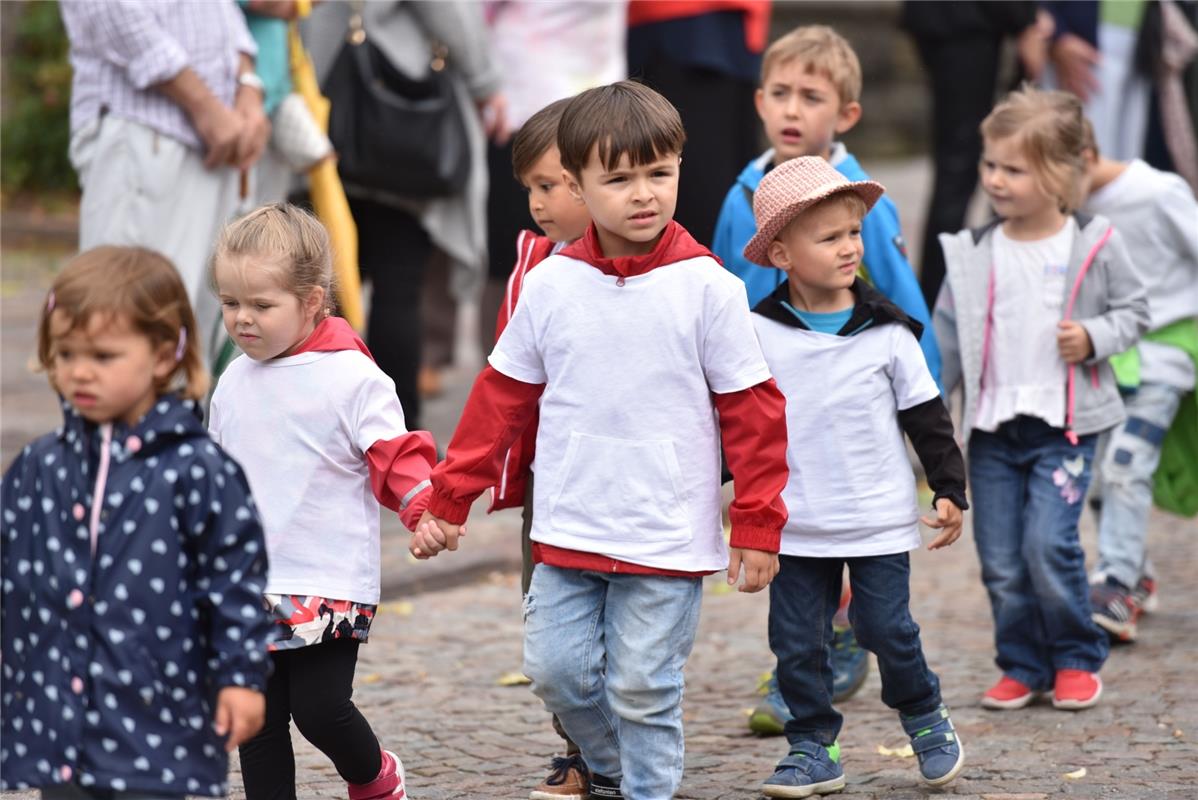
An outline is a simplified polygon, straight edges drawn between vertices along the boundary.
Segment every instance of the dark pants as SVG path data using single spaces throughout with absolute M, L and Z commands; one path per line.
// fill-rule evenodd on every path
M 1069 669 L 1098 672 L 1108 655 L 1108 637 L 1092 621 L 1083 551 L 1079 539 L 1078 524 L 1092 473 L 1097 435 L 1080 436 L 1078 445 L 1071 445 L 1062 431 L 1037 418 L 1022 416 L 1002 424 L 995 433 L 974 430 L 969 441 L 969 480 L 972 492 L 974 537 L 994 619 L 998 667 L 1006 675 L 1037 691 L 1053 687 L 1056 670 Z
M 929 309 L 933 309 L 945 273 L 944 256 L 936 235 L 943 232 L 956 232 L 963 227 L 969 204 L 978 182 L 978 166 L 982 147 L 979 125 L 992 108 L 996 91 L 1001 39 L 992 35 L 949 39 L 917 39 L 918 49 L 931 83 L 934 183 L 924 230 L 920 282 Z
M 941 702 L 938 677 L 926 666 L 917 625 L 909 614 L 909 555 L 903 554 L 850 558 L 814 558 L 781 555 L 781 570 L 770 585 L 769 644 L 778 661 L 777 676 L 780 691 L 794 718 L 786 723 L 785 732 L 792 750 L 800 743 L 814 741 L 826 746 L 835 743 L 844 719 L 832 706 L 833 676 L 830 660 L 833 635 L 832 621 L 840 602 L 843 570 L 847 564 L 854 591 L 848 614 L 859 644 L 877 656 L 884 703 L 904 715 L 922 714 L 937 708 Z
M 379 744 L 370 726 L 352 701 L 352 685 L 360 643 L 346 638 L 292 650 L 271 653 L 274 670 L 267 683 L 265 725 L 258 735 L 239 748 L 240 759 L 247 800 L 296 800 L 295 765 L 289 722 L 294 721 L 301 734 L 331 760 L 341 777 L 349 783 L 361 784 L 373 781 L 381 770 L 381 756 Z
M 723 200 L 744 166 L 761 151 L 758 140 L 760 125 L 753 102 L 755 84 L 716 71 L 674 62 L 664 55 L 657 55 L 638 67 L 636 77 L 665 96 L 678 110 L 687 135 L 684 151 L 675 218 L 700 243 L 710 246 Z
M 364 277 L 370 278 L 372 290 L 366 340 L 379 367 L 394 381 L 408 429 L 418 429 L 421 406 L 417 385 L 417 376 L 421 364 L 423 328 L 421 314 L 422 289 L 432 249 L 430 238 L 415 217 L 394 207 L 359 198 L 351 198 L 351 209 L 358 227 L 360 264 Z

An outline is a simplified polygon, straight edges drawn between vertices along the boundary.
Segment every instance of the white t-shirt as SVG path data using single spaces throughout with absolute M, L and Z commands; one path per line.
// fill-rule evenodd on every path
M 743 283 L 707 256 L 683 260 L 622 281 L 582 261 L 556 254 L 528 274 L 516 310 L 489 359 L 495 370 L 522 382 L 547 385 L 540 402 L 532 540 L 553 546 L 598 554 L 641 565 L 685 571 L 716 571 L 728 566 L 721 519 L 719 431 L 711 393 L 736 393 L 771 377 L 754 336 Z
M 919 516 L 915 480 L 896 413 L 936 398 L 940 394 L 915 336 L 906 326 L 888 322 L 847 337 L 794 328 L 754 313 L 753 322 L 770 370 L 786 398 L 789 479 L 782 497 L 790 515 L 782 533 L 781 554 L 810 557 L 860 557 L 904 552 L 920 547 Z
M 1067 365 L 1060 357 L 1057 343 L 1058 323 L 1062 320 L 1068 287 L 1066 283 L 1071 250 L 1077 230 L 1076 223 L 1071 216 L 1058 232 L 1044 239 L 1033 241 L 1020 241 L 1009 238 L 999 225 L 994 231 L 993 248 L 994 302 L 992 313 L 991 344 L 983 375 L 975 428 L 993 433 L 1003 423 L 1021 415 L 1038 417 L 1054 427 L 1063 428 L 1065 423 Z
M 355 350 L 308 353 L 262 362 L 243 356 L 233 361 L 221 377 L 211 404 L 209 425 L 211 436 L 243 466 L 263 521 L 269 557 L 267 593 L 312 595 L 377 604 L 380 590 L 380 507 L 372 491 L 365 453 L 376 441 L 393 439 L 406 433 L 403 413 L 391 380 L 364 354 Z

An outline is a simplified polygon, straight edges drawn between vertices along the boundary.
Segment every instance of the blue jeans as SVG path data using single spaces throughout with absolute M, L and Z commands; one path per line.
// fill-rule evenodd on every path
M 1097 435 L 1082 436 L 1074 447 L 1061 430 L 1028 415 L 1003 423 L 995 433 L 973 430 L 969 445 L 969 478 L 972 490 L 975 540 L 995 623 L 996 663 L 1004 674 L 1039 692 L 1052 688 L 1057 670 L 1070 669 L 1098 672 L 1107 657 L 1109 647 L 1106 635 L 1092 622 L 1082 548 L 1079 541 L 1078 523 L 1091 476 Z
M 682 721 L 683 669 L 692 648 L 699 617 L 701 579 L 604 573 L 536 565 L 525 603 L 524 673 L 532 680 L 531 689 L 557 717 L 592 771 L 622 782 L 622 794 L 630 800 L 670 800 L 682 780 L 684 747 Z
M 815 741 L 826 746 L 835 743 L 844 719 L 832 706 L 833 676 L 831 665 L 832 621 L 840 602 L 844 568 L 847 564 L 853 591 L 848 615 L 859 645 L 876 655 L 882 683 L 882 701 L 905 716 L 934 711 L 941 703 L 938 677 L 926 666 L 917 625 L 909 614 L 909 554 L 901 554 L 848 558 L 780 557 L 781 570 L 770 585 L 769 642 L 778 662 L 777 673 L 779 689 L 793 717 L 784 728 L 792 750 L 801 742 Z
M 1148 382 L 1124 399 L 1128 418 L 1109 433 L 1099 475 L 1103 503 L 1099 528 L 1099 570 L 1109 574 L 1129 588 L 1133 588 L 1146 571 L 1147 555 L 1146 539 L 1149 513 L 1152 505 L 1154 474 L 1159 465 L 1163 440 L 1177 413 L 1183 393 L 1180 389 Z

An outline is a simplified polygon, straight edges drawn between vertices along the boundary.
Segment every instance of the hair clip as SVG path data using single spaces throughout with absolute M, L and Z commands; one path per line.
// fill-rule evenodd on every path
M 52 313 L 55 307 L 56 302 L 56 298 L 54 290 L 50 290 L 47 297 L 46 306 L 46 314 Z
M 176 362 L 182 361 L 187 343 L 187 327 L 181 326 L 175 356 Z

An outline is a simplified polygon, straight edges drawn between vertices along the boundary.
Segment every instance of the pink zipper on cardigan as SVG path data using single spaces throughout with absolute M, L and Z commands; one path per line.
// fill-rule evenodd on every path
M 93 494 L 93 499 L 89 527 L 92 557 L 97 552 L 98 528 L 105 495 L 105 491 L 110 465 L 110 454 L 113 428 L 112 423 L 105 423 L 100 426 L 101 434 L 101 446 L 100 459 Z

